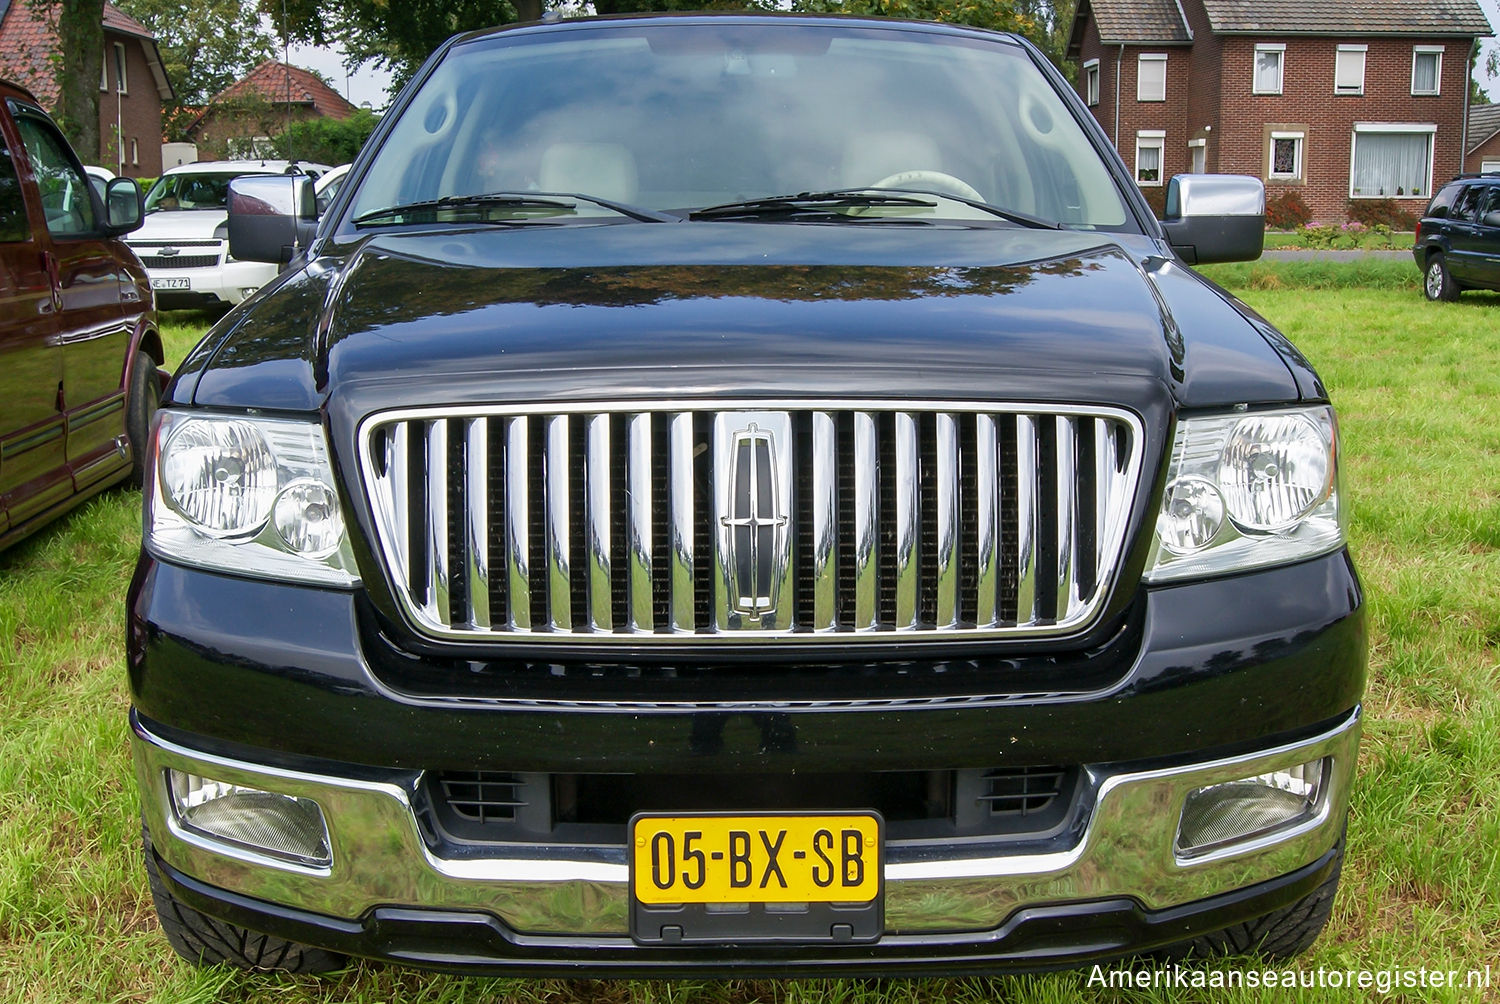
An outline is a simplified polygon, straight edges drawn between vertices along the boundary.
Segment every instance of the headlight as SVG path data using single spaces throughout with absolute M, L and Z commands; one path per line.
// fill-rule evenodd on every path
M 1190 418 L 1180 421 L 1172 449 L 1166 489 L 1156 525 L 1156 541 L 1145 578 L 1156 582 L 1224 573 L 1300 560 L 1337 549 L 1345 542 L 1337 478 L 1337 430 L 1332 408 L 1325 407 Z
M 145 521 L 146 545 L 153 554 L 173 561 L 252 576 L 353 587 L 358 581 L 322 428 L 309 422 L 209 415 L 164 411 L 160 413 Z

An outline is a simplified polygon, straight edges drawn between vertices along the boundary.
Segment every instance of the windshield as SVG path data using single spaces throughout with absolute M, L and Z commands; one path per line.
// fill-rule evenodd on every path
M 1111 175 L 1056 91 L 1018 44 L 870 25 L 726 21 L 619 22 L 485 37 L 455 46 L 410 102 L 366 173 L 349 211 L 350 219 L 406 204 L 491 192 L 579 194 L 651 210 L 676 213 L 774 196 L 878 187 L 959 197 L 888 212 L 903 220 L 922 214 L 999 222 L 960 198 L 1075 227 L 1123 227 L 1127 214 Z M 617 216 L 607 208 L 579 203 L 578 215 Z M 862 220 L 888 211 L 865 207 Z
M 153 186 L 145 198 L 145 212 L 188 210 L 227 210 L 228 185 L 231 179 L 240 175 L 221 173 L 181 173 L 161 176 Z

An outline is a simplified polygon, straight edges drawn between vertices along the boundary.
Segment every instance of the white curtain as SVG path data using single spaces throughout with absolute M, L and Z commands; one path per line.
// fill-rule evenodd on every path
M 1255 81 L 1254 90 L 1258 93 L 1280 93 L 1282 89 L 1281 82 L 1281 63 L 1282 53 L 1278 51 L 1257 51 L 1255 59 Z
M 1413 81 L 1413 92 L 1427 94 L 1434 93 L 1438 90 L 1437 77 L 1438 53 L 1418 53 L 1415 58 Z
M 1427 133 L 1382 133 L 1356 132 L 1355 143 L 1352 195 L 1368 197 L 1398 197 L 1427 196 L 1426 186 L 1430 174 L 1428 160 L 1431 135 Z

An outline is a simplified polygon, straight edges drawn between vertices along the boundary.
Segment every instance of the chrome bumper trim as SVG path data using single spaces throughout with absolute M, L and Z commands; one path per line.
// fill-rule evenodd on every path
M 496 845 L 494 855 L 441 859 L 424 842 L 412 804 L 421 773 L 395 771 L 383 782 L 290 771 L 204 754 L 156 736 L 136 720 L 132 744 L 145 814 L 157 853 L 173 867 L 212 886 L 295 908 L 353 920 L 378 905 L 492 912 L 517 933 L 622 936 L 629 930 L 626 848 Z M 1004 854 L 1000 844 L 890 845 L 885 869 L 887 930 L 892 934 L 983 932 L 998 927 L 1018 906 L 1128 896 L 1155 910 L 1177 906 L 1279 877 L 1319 858 L 1339 839 L 1361 732 L 1358 707 L 1339 725 L 1311 739 L 1239 756 L 1157 770 L 1105 774 L 1093 768 L 1097 795 L 1081 839 L 1065 852 Z M 164 779 L 167 767 L 317 800 L 327 819 L 334 863 L 322 874 L 184 832 L 173 820 Z M 1312 818 L 1288 830 L 1238 844 L 1201 859 L 1179 861 L 1173 849 L 1182 803 L 1193 788 L 1286 768 L 1325 756 L 1333 758 L 1325 793 Z

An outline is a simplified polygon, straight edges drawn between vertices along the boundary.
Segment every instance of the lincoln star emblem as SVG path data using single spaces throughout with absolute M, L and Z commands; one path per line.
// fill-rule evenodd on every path
M 779 587 L 777 536 L 788 522 L 788 516 L 777 509 L 775 440 L 771 432 L 751 423 L 748 428 L 735 432 L 731 438 L 732 461 L 729 494 L 730 513 L 721 517 L 721 524 L 729 530 L 725 566 L 732 583 L 735 612 L 761 617 L 775 612 Z

